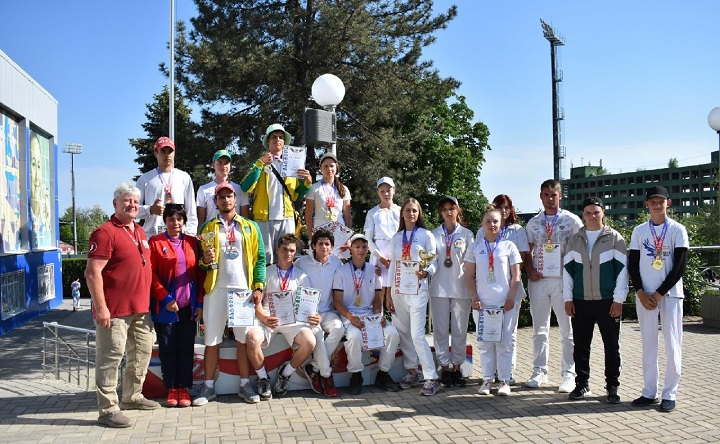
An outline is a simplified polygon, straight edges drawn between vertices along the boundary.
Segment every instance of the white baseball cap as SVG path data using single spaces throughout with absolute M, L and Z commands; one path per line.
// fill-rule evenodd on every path
M 385 176 L 387 177 L 383 177 L 378 180 L 377 185 L 378 189 L 382 184 L 388 184 L 390 187 L 394 188 L 395 186 L 394 182 L 392 178 Z

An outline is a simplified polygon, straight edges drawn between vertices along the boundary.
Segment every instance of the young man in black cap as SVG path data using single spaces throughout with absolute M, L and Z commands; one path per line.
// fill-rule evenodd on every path
M 565 312 L 571 319 L 574 336 L 574 351 L 573 356 L 576 368 L 575 388 L 567 397 L 572 400 L 582 399 L 591 394 L 588 382 L 590 373 L 590 356 L 594 325 L 598 325 L 604 343 L 605 355 L 606 398 L 609 403 L 619 403 L 618 387 L 621 366 L 620 347 L 620 333 L 622 306 L 628 292 L 627 249 L 624 239 L 618 232 L 603 224 L 604 208 L 601 198 L 589 197 L 583 201 L 583 218 L 586 225 L 569 239 L 564 260 L 563 283 L 563 298 L 565 302 Z
M 643 353 L 643 377 L 644 385 L 640 397 L 631 402 L 633 406 L 644 407 L 656 403 L 659 376 L 658 361 L 658 313 L 664 338 L 666 355 L 666 368 L 660 411 L 667 412 L 674 410 L 677 391 L 681 374 L 682 346 L 683 288 L 682 276 L 686 269 L 689 240 L 685 227 L 667 216 L 667 210 L 671 203 L 667 189 L 659 185 L 648 188 L 645 204 L 650 213 L 650 220 L 635 227 L 632 233 L 629 256 L 628 269 L 636 295 L 636 305 L 641 334 Z

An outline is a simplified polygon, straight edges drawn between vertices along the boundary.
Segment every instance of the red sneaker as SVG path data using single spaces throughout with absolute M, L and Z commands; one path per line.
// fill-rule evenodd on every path
M 189 392 L 188 388 L 181 388 L 176 390 L 178 390 L 178 406 L 181 407 L 187 407 L 191 406 L 192 402 Z
M 324 392 L 320 374 L 318 372 L 314 372 L 311 364 L 307 364 L 304 368 L 305 374 L 311 385 L 312 390 L 316 393 L 321 394 Z
M 324 387 L 324 394 L 329 397 L 337 397 L 339 394 L 339 392 L 335 385 L 334 380 L 332 374 L 328 377 L 322 379 Z
M 168 390 L 168 393 L 167 398 L 165 404 L 168 407 L 174 407 L 178 406 L 178 393 L 179 389 L 172 388 Z

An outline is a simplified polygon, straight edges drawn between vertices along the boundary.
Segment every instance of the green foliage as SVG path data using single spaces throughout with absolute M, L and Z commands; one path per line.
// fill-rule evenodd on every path
M 679 167 L 679 163 L 677 158 L 673 157 L 674 158 L 670 158 L 668 162 L 668 168 L 677 168 Z
M 62 281 L 63 297 L 71 298 L 71 282 L 80 277 L 81 286 L 80 291 L 81 297 L 85 297 L 89 298 L 90 296 L 89 290 L 85 281 L 84 274 L 87 263 L 87 259 L 82 259 L 78 258 L 68 259 L 62 258 Z
M 91 208 L 76 208 L 77 234 L 77 253 L 83 253 L 87 252 L 88 241 L 91 233 L 101 224 L 110 218 L 99 205 L 95 205 Z M 60 239 L 65 242 L 72 245 L 73 241 L 72 212 L 72 207 L 68 207 L 62 217 L 59 218 L 60 222 L 70 222 L 60 226 Z

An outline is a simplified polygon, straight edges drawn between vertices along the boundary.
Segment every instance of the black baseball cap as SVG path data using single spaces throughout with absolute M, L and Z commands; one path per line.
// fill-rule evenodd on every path
M 604 209 L 604 206 L 602 201 L 600 198 L 593 196 L 584 199 L 582 206 L 583 211 L 587 206 L 591 205 L 595 205 L 600 207 Z
M 648 189 L 646 193 L 646 200 L 648 200 L 654 197 L 661 197 L 665 199 L 669 199 L 669 194 L 666 188 L 662 186 L 658 185 L 657 185 Z

